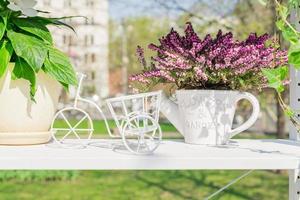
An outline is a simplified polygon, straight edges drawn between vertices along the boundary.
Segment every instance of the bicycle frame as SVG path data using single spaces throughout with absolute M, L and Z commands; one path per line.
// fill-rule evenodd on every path
M 159 146 L 162 136 L 162 132 L 158 121 L 161 96 L 161 91 L 125 96 L 106 99 L 106 103 L 109 110 L 110 111 L 118 130 L 119 135 L 112 134 L 107 118 L 99 105 L 94 101 L 81 97 L 81 92 L 83 81 L 86 75 L 78 73 L 79 81 L 73 105 L 60 110 L 55 115 L 51 126 L 52 134 L 55 141 L 63 145 L 64 140 L 72 133 L 80 140 L 82 139 L 76 131 L 88 131 L 88 137 L 80 146 L 87 146 L 88 142 L 91 138 L 94 132 L 93 121 L 88 113 L 78 106 L 78 102 L 83 102 L 96 108 L 104 121 L 108 134 L 113 138 L 118 138 L 122 139 L 122 143 L 125 145 L 126 149 L 135 154 L 147 154 L 151 153 Z M 75 110 L 84 115 L 75 125 L 71 125 L 64 112 L 73 111 Z M 69 128 L 60 127 L 54 126 L 55 121 L 59 116 L 63 117 Z M 88 129 L 81 129 L 77 127 L 87 118 L 89 127 Z M 66 133 L 62 139 L 57 139 L 56 136 L 57 131 L 65 131 Z M 115 103 L 121 104 L 122 113 L 118 113 L 119 106 L 114 107 Z M 138 107 L 130 107 L 130 105 L 138 105 Z M 70 146 L 74 146 L 72 142 Z M 112 149 L 117 149 L 117 146 Z
M 81 97 L 80 93 L 81 91 L 83 80 L 86 76 L 85 74 L 79 73 L 78 72 L 79 78 L 80 76 L 78 86 L 76 92 L 76 94 L 74 102 L 73 107 L 77 109 L 78 107 L 78 101 L 80 101 L 91 105 L 95 107 L 100 114 L 103 119 L 107 130 L 110 136 L 110 137 L 115 138 L 120 138 L 120 136 L 113 135 L 111 131 L 109 126 L 108 121 L 102 110 L 95 102 Z

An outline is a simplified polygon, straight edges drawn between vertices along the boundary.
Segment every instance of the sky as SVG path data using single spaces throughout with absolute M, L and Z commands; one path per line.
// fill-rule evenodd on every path
M 167 7 L 171 9 L 167 9 L 162 5 L 157 2 L 160 0 L 109 0 L 109 9 L 110 15 L 112 19 L 119 20 L 123 18 L 138 16 L 164 16 L 175 17 L 181 13 L 173 9 L 175 5 L 169 0 L 160 1 L 164 3 Z M 176 0 L 177 3 L 182 7 L 186 9 L 190 9 L 195 3 L 200 1 L 212 8 L 217 12 L 230 12 L 230 10 L 238 0 Z M 227 9 L 224 9 L 224 4 L 227 4 Z M 172 10 L 170 11 L 167 12 L 167 10 Z

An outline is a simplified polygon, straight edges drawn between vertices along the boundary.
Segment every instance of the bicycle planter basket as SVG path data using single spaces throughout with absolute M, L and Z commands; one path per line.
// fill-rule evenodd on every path
M 146 154 L 151 153 L 159 146 L 162 136 L 161 129 L 158 123 L 159 117 L 161 97 L 161 91 L 153 92 L 119 97 L 115 98 L 107 99 L 106 102 L 113 118 L 115 122 L 119 133 L 122 138 L 123 142 L 127 149 L 133 153 L 142 154 Z

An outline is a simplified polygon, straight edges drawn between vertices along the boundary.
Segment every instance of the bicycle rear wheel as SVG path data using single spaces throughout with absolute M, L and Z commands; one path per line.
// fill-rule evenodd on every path
M 158 147 L 161 141 L 162 137 L 162 132 L 159 123 L 154 119 L 148 115 L 137 115 L 133 117 L 132 117 L 128 120 L 124 126 L 122 133 L 122 137 L 123 143 L 127 149 L 131 152 L 135 154 L 150 154 L 154 152 Z

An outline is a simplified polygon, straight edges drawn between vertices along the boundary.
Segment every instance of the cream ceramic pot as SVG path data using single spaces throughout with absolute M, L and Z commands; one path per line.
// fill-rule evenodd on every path
M 176 92 L 177 104 L 171 101 L 165 96 L 162 97 L 161 111 L 178 130 L 184 137 L 186 143 L 195 144 L 220 145 L 228 143 L 229 139 L 238 134 L 248 129 L 254 124 L 258 117 L 260 108 L 258 100 L 251 94 L 246 92 L 214 90 L 180 90 Z M 249 119 L 245 123 L 234 129 L 232 127 L 237 102 L 242 99 L 247 99 L 252 105 L 253 111 Z
M 37 91 L 35 97 L 36 103 L 32 102 L 29 95 L 30 91 L 29 82 L 25 80 L 12 80 L 11 75 L 14 65 L 10 63 L 7 72 L 0 80 L 0 144 L 17 145 L 36 144 L 49 142 L 51 135 L 49 131 L 52 119 L 56 111 L 60 92 L 61 90 L 59 83 L 41 71 L 37 75 Z

